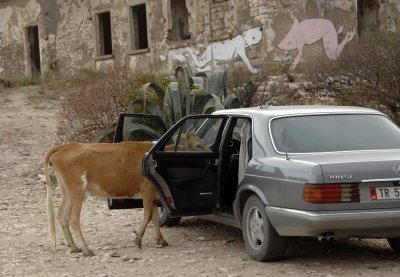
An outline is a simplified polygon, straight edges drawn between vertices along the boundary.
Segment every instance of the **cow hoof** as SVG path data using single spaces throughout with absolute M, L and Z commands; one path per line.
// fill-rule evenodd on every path
M 160 239 L 158 240 L 157 241 L 157 247 L 162 248 L 168 246 L 168 244 L 164 239 Z
M 139 236 L 135 236 L 134 241 L 135 245 L 140 249 L 141 249 L 142 240 Z
M 83 251 L 83 256 L 87 257 L 91 257 L 95 255 L 93 251 L 89 249 L 85 251 Z
M 81 253 L 82 251 L 82 249 L 78 248 L 72 248 L 70 252 L 71 253 Z

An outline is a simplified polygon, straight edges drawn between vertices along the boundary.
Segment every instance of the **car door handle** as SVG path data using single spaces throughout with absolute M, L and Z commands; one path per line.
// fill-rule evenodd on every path
M 213 159 L 209 161 L 208 164 L 208 165 L 217 166 L 219 162 L 219 160 L 217 159 Z

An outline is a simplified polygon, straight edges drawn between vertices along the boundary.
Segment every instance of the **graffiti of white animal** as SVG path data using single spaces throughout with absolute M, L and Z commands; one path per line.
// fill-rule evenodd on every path
M 156 206 L 160 199 L 160 195 L 150 181 L 142 175 L 142 157 L 153 147 L 153 142 L 124 142 L 116 143 L 89 144 L 74 143 L 56 146 L 50 149 L 45 157 L 44 170 L 47 186 L 47 202 L 48 216 L 53 248 L 56 248 L 55 227 L 55 215 L 48 171 L 49 165 L 53 167 L 60 190 L 62 199 L 58 211 L 57 218 L 68 245 L 73 253 L 82 252 L 85 257 L 94 255 L 93 251 L 88 248 L 81 231 L 80 224 L 80 217 L 82 202 L 87 191 L 100 197 L 119 198 L 143 198 L 144 217 L 138 232 L 133 242 L 140 248 L 145 230 L 150 220 L 152 220 L 156 233 L 157 244 L 161 246 L 167 245 L 160 231 L 159 220 L 159 214 Z M 211 151 L 200 138 L 191 131 L 187 134 L 182 134 L 180 145 L 183 151 Z M 77 244 L 75 244 L 70 231 L 70 227 L 75 235 Z
M 328 58 L 335 61 L 340 55 L 346 44 L 354 38 L 356 31 L 355 29 L 349 30 L 344 38 L 339 45 L 338 39 L 338 35 L 343 32 L 343 25 L 336 31 L 335 27 L 332 22 L 326 19 L 319 18 L 309 19 L 299 22 L 296 17 L 290 30 L 283 39 L 277 46 L 280 49 L 288 51 L 297 49 L 298 53 L 293 63 L 290 68 L 290 70 L 294 70 L 300 61 L 303 54 L 304 46 L 312 44 L 322 39 L 325 52 Z
M 246 54 L 246 48 L 253 45 L 257 44 L 261 41 L 262 37 L 262 27 L 257 27 L 246 31 L 242 34 L 235 37 L 221 42 L 209 44 L 206 49 L 203 53 L 199 59 L 192 48 L 188 47 L 187 49 L 197 68 L 203 70 L 209 70 L 212 59 L 215 61 L 224 61 L 226 62 L 233 58 L 240 57 L 246 65 L 250 72 L 254 74 L 258 73 L 259 69 L 254 68 L 251 64 Z

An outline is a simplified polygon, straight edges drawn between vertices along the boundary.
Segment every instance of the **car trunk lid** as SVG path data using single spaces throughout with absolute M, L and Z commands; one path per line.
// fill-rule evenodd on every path
M 344 185 L 351 184 L 357 184 L 359 189 L 360 197 L 360 202 L 354 203 L 332 204 L 324 204 L 325 208 L 343 209 L 386 208 L 400 207 L 400 150 L 395 150 L 390 150 L 338 152 L 332 153 L 327 153 L 299 156 L 292 159 L 295 159 L 317 163 L 321 166 L 324 180 L 324 184 L 340 184 Z

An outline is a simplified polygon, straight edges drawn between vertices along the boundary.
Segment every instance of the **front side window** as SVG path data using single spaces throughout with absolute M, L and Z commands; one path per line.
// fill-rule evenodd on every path
M 400 129 L 394 123 L 384 116 L 380 115 L 366 114 L 344 114 L 340 115 L 319 115 L 297 116 L 273 119 L 271 122 L 271 136 L 275 147 L 278 152 L 285 153 L 303 153 L 320 152 L 343 151 L 366 150 L 389 149 L 400 149 Z

